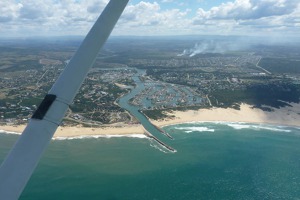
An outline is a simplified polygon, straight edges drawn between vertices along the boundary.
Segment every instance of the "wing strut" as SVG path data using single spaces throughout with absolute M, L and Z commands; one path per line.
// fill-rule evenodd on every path
M 41 156 L 57 128 L 60 124 L 69 106 L 72 102 L 87 74 L 94 62 L 99 51 L 109 36 L 129 0 L 111 0 L 108 4 L 87 35 L 80 46 L 77 51 L 42 102 L 30 120 L 29 123 L 0 167 L 0 199 L 7 200 L 11 200 L 18 199 L 36 167 Z

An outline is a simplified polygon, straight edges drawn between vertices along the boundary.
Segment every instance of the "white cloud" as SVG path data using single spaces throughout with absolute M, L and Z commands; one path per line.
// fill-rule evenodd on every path
M 0 20 L 1 26 L 0 30 L 3 35 L 43 35 L 58 35 L 71 34 L 73 35 L 86 33 L 99 14 L 107 3 L 109 0 L 84 0 L 80 1 L 74 0 L 63 0 L 59 1 L 53 0 L 45 0 L 41 1 L 31 0 L 22 0 L 18 1 L 10 0 L 5 0 L 0 2 Z
M 179 6 L 175 7 L 176 4 L 183 3 L 182 1 L 172 0 L 150 1 L 145 0 L 137 3 L 129 3 L 122 16 L 122 17 L 113 33 L 120 35 L 167 35 L 190 34 L 254 34 L 274 32 L 279 34 L 283 32 L 296 35 L 300 32 L 300 2 L 297 0 L 237 0 L 217 5 L 208 10 L 200 8 L 194 13 L 192 8 L 184 10 Z M 30 0 L 0 0 L 0 35 L 85 35 L 104 7 L 109 0 L 46 0 L 42 1 Z M 165 8 L 160 5 L 171 1 L 175 4 L 168 4 L 168 8 Z
M 208 23 L 217 25 L 223 23 L 232 29 L 228 32 L 234 33 L 235 32 L 248 33 L 258 34 L 258 33 L 274 31 L 274 34 L 283 32 L 283 31 L 287 30 L 291 31 L 291 28 L 293 28 L 294 35 L 300 29 L 299 23 L 296 22 L 299 17 L 299 7 L 300 3 L 296 0 L 237 0 L 233 2 L 224 3 L 207 11 L 200 8 L 198 9 L 196 17 L 194 17 L 193 24 L 195 25 L 204 26 Z
M 170 34 L 176 29 L 180 32 L 180 28 L 184 28 L 188 21 L 192 21 L 187 19 L 186 20 L 186 16 L 189 11 L 187 10 L 183 11 L 176 9 L 162 10 L 159 4 L 155 2 L 153 3 L 142 1 L 135 5 L 130 5 L 126 8 L 120 21 L 119 26 L 123 30 L 128 34 L 132 33 L 138 35 L 146 34 L 147 35 L 160 35 L 165 33 Z
M 22 5 L 19 3 L 15 3 L 9 0 L 4 0 L 0 1 L 0 23 L 6 23 L 11 21 L 18 17 L 19 10 L 21 9 Z
M 238 20 L 257 19 L 265 17 L 276 16 L 280 16 L 292 13 L 295 9 L 299 3 L 294 0 L 237 0 L 234 2 L 230 2 L 221 4 L 220 6 L 211 8 L 210 10 L 206 11 L 200 8 L 198 10 L 198 19 L 231 19 Z

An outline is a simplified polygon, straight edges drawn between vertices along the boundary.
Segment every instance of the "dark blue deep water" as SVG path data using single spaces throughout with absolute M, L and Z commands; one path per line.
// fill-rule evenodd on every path
M 164 139 L 168 144 L 177 149 L 177 153 L 167 153 L 148 139 L 136 138 L 99 138 L 64 140 L 53 140 L 48 148 L 20 199 L 25 200 L 70 199 L 75 200 L 79 199 L 128 200 L 167 200 L 182 199 L 186 200 L 203 199 L 300 199 L 300 129 L 297 128 L 237 123 L 190 123 L 165 127 L 164 129 L 173 136 L 174 140 Z M 0 134 L 0 158 L 1 162 L 17 138 L 17 135 Z

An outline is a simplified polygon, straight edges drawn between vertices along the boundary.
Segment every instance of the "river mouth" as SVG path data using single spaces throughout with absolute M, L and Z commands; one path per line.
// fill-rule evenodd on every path
M 168 138 L 173 139 L 170 135 L 158 127 L 152 124 L 142 112 L 141 112 L 139 107 L 131 104 L 130 105 L 129 101 L 144 90 L 145 90 L 145 86 L 143 81 L 141 81 L 140 77 L 144 76 L 146 74 L 146 70 L 138 69 L 134 69 L 138 72 L 132 76 L 132 78 L 136 85 L 136 87 L 132 88 L 131 88 L 130 92 L 120 98 L 118 101 L 119 106 L 125 109 L 126 110 L 138 120 L 142 125 L 146 131 L 146 135 L 150 138 L 154 140 L 160 145 L 168 150 L 172 152 L 176 152 L 176 150 L 163 142 L 161 141 L 164 139 L 168 137 Z

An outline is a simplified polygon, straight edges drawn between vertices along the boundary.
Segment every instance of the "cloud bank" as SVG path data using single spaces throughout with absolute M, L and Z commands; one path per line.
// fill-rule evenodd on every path
M 129 3 L 113 34 L 118 35 L 198 35 L 266 35 L 270 34 L 278 36 L 297 36 L 300 31 L 300 1 L 296 0 L 237 0 L 220 4 L 205 10 L 201 7 L 201 3 L 209 0 L 194 1 L 198 3 L 189 8 L 178 6 L 182 2 L 174 0 L 150 1 L 136 1 Z M 46 0 L 42 1 L 30 0 L 2 0 L 0 3 L 0 32 L 2 36 L 62 35 L 85 35 L 108 1 L 109 0 Z

